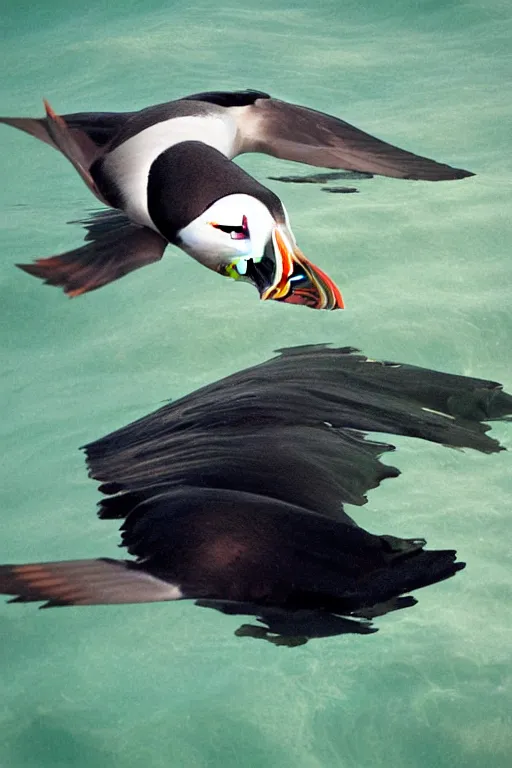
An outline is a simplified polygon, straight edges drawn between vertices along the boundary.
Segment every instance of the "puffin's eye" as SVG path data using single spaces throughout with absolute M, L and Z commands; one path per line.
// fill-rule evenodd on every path
M 247 218 L 244 214 L 242 221 L 242 226 L 230 225 L 225 225 L 214 222 L 208 222 L 211 226 L 220 230 L 230 235 L 231 239 L 237 240 L 248 239 L 250 238 L 248 226 Z

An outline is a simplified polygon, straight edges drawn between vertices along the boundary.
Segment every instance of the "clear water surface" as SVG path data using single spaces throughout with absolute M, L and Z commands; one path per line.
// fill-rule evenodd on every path
M 219 279 L 176 250 L 159 263 L 73 302 L 12 266 L 79 244 L 81 228 L 65 224 L 95 205 L 87 189 L 62 157 L 30 138 L 2 126 L 0 150 L 1 483 L 0 562 L 117 555 L 118 526 L 95 519 L 96 487 L 87 477 L 78 446 L 218 377 L 265 359 L 277 346 L 325 341 L 358 346 L 369 355 L 495 379 L 512 388 L 510 255 L 512 7 L 503 0 L 352 1 L 198 0 L 192 4 L 158 0 L 90 0 L 87 4 L 1 0 L 2 66 L 0 113 L 40 115 L 43 95 L 59 112 L 131 109 L 206 89 L 255 88 L 338 115 L 389 141 L 479 174 L 462 182 L 434 184 L 377 179 L 360 183 L 359 195 L 326 195 L 314 187 L 267 183 L 284 198 L 301 248 L 341 284 L 348 310 L 331 314 L 258 301 L 254 289 Z M 7 768 L 108 767 L 393 768 L 504 768 L 512 764 L 511 610 L 511 453 L 485 456 L 400 440 L 393 460 L 404 473 L 375 491 L 355 518 L 372 531 L 426 537 L 432 547 L 454 547 L 469 566 L 460 576 L 420 592 L 417 608 L 381 619 L 376 636 L 329 638 L 292 650 L 232 636 L 239 621 L 186 603 L 46 611 L 0 603 L 0 767 Z M 256 154 L 240 162 L 259 178 L 302 169 Z M 511 446 L 511 429 L 499 424 L 494 433 Z

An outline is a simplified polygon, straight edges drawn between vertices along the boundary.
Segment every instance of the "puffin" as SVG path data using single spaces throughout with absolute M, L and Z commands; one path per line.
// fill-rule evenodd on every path
M 407 436 L 460 449 L 471 448 L 490 455 L 505 449 L 488 434 L 487 420 L 511 420 L 512 398 L 498 383 L 396 363 L 374 361 L 353 348 L 310 345 L 281 350 L 277 356 L 204 387 L 84 447 L 90 477 L 100 482 L 99 518 L 122 521 L 122 543 L 131 557 L 124 559 L 102 558 L 0 565 L 0 592 L 12 596 L 15 603 L 44 601 L 43 608 L 185 600 L 228 614 L 254 617 L 235 632 L 240 636 L 258 638 L 279 645 L 302 645 L 310 639 L 350 633 L 367 634 L 377 631 L 372 619 L 387 613 L 414 606 L 416 599 L 409 593 L 453 576 L 464 567 L 453 549 L 429 550 L 423 537 L 409 538 L 365 531 L 346 511 L 345 505 L 364 505 L 367 491 L 400 474 L 398 469 L 380 461 L 381 455 L 395 449 L 392 444 L 367 438 L 367 431 Z
M 198 262 L 217 273 L 256 286 L 260 298 L 328 310 L 343 309 L 343 299 L 337 284 L 299 250 L 285 206 L 277 195 L 231 161 L 235 157 L 246 152 L 259 152 L 313 166 L 407 179 L 450 180 L 473 176 L 471 172 L 424 158 L 384 142 L 335 117 L 274 98 L 262 91 L 203 92 L 131 112 L 88 112 L 58 116 L 46 101 L 46 118 L 0 118 L 1 122 L 26 132 L 59 150 L 72 164 L 96 198 L 111 210 L 97 212 L 79 221 L 86 229 L 85 246 L 18 267 L 51 285 L 60 286 L 70 298 L 97 289 L 138 268 L 160 260 L 168 243 L 179 247 Z

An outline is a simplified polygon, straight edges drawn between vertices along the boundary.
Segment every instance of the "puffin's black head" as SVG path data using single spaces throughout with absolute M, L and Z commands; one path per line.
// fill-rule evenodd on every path
M 322 309 L 343 309 L 343 301 L 338 288 L 328 276 L 308 261 L 297 246 L 283 205 L 277 196 L 216 150 L 200 142 L 183 142 L 162 153 L 152 165 L 148 181 L 148 211 L 160 233 L 205 266 L 226 276 L 253 284 L 263 300 L 270 299 Z

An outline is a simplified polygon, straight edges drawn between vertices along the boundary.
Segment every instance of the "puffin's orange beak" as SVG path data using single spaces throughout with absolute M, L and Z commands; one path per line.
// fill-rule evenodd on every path
M 267 287 L 260 294 L 262 300 L 276 300 L 294 304 L 305 305 L 317 309 L 331 310 L 344 308 L 343 298 L 336 284 L 322 271 L 308 260 L 296 245 L 291 235 L 285 226 L 277 224 L 272 233 L 272 243 L 274 252 L 275 266 L 272 284 Z

